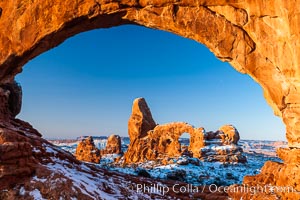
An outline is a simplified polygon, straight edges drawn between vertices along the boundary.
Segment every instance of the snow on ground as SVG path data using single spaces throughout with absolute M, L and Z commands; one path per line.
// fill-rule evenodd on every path
M 271 160 L 281 162 L 281 161 L 276 155 L 276 148 L 286 146 L 285 142 L 264 141 L 248 140 L 242 140 L 238 143 L 243 149 L 248 162 L 244 164 L 239 163 L 204 162 L 195 158 L 181 157 L 176 159 L 172 159 L 171 164 L 165 165 L 161 165 L 155 161 L 150 161 L 125 167 L 113 163 L 114 159 L 119 155 L 105 155 L 97 166 L 103 168 L 110 170 L 138 176 L 139 175 L 160 179 L 177 179 L 193 185 L 207 185 L 211 184 L 222 185 L 229 185 L 242 183 L 244 175 L 254 175 L 259 173 L 261 168 L 267 160 Z M 74 154 L 78 142 L 69 144 L 65 143 L 57 144 L 60 147 Z M 105 140 L 95 142 L 99 146 L 104 148 L 106 144 Z M 126 147 L 128 140 L 122 144 Z M 226 148 L 225 146 L 223 147 L 216 147 L 216 149 L 221 148 Z
M 160 165 L 155 162 L 151 161 L 141 163 L 133 167 L 120 167 L 107 161 L 112 159 L 103 158 L 103 159 L 99 165 L 104 168 L 111 170 L 134 175 L 138 175 L 141 170 L 145 170 L 149 173 L 150 177 L 160 179 L 170 179 L 183 181 L 190 184 L 197 185 L 208 185 L 212 184 L 221 185 L 231 185 L 237 183 L 242 183 L 243 177 L 246 175 L 251 175 L 258 174 L 261 167 L 262 167 L 263 163 L 255 165 L 251 162 L 245 164 L 239 163 L 231 164 L 227 163 L 215 162 L 203 162 L 198 159 L 194 158 L 181 157 L 177 159 L 173 159 L 174 164 Z
M 39 190 L 37 189 L 36 189 L 32 191 L 31 190 L 30 194 L 34 199 L 35 200 L 45 200 L 42 196 Z
M 261 154 L 262 156 L 269 157 L 276 157 L 276 149 L 282 147 L 287 147 L 287 142 L 281 141 L 266 141 L 248 140 L 240 140 L 239 143 L 245 152 L 249 154 Z
M 148 194 L 138 193 L 134 190 L 128 190 L 128 186 L 132 184 L 131 180 L 126 179 L 125 177 L 117 174 L 107 175 L 105 171 L 101 170 L 100 165 L 93 165 L 98 170 L 94 171 L 93 170 L 90 163 L 83 163 L 79 164 L 71 163 L 69 161 L 60 159 L 57 155 L 62 155 L 60 151 L 63 151 L 56 147 L 52 147 L 46 144 L 43 145 L 46 150 L 51 156 L 50 158 L 52 162 L 47 162 L 44 166 L 51 174 L 45 178 L 39 178 L 35 175 L 31 180 L 32 185 L 39 183 L 48 187 L 53 187 L 59 185 L 63 185 L 68 184 L 71 188 L 75 195 L 71 199 L 77 200 L 76 195 L 79 191 L 92 199 L 96 199 L 115 200 L 124 199 L 124 191 L 121 190 L 126 187 L 126 194 L 129 199 L 150 199 L 150 196 Z M 27 190 L 23 187 L 19 187 L 19 194 L 22 196 L 29 194 L 33 199 L 38 200 L 44 200 L 40 190 L 36 188 L 32 190 Z M 62 192 L 60 199 L 65 200 L 64 192 Z

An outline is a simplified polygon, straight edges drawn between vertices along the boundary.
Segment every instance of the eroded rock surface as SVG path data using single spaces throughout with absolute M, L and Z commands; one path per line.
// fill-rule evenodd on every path
M 225 125 L 219 128 L 219 134 L 221 138 L 223 144 L 233 144 L 237 145 L 240 138 L 239 132 L 237 130 L 234 126 L 230 125 Z
M 272 161 L 267 161 L 264 165 L 262 169 L 260 174 L 253 176 L 245 176 L 244 178 L 243 185 L 247 186 L 249 192 L 251 187 L 256 189 L 258 192 L 254 193 L 239 192 L 229 192 L 229 195 L 237 199 L 252 199 L 256 200 L 265 199 L 278 199 L 280 196 L 280 199 L 300 199 L 300 193 L 297 191 L 300 191 L 300 179 L 299 175 L 300 171 L 299 163 L 300 159 L 300 153 L 299 149 L 280 148 L 276 150 L 278 155 L 285 163 L 281 163 Z M 232 188 L 237 188 L 240 186 L 232 186 Z
M 142 99 L 140 98 L 135 100 L 134 99 L 132 113 L 129 120 L 129 133 L 133 132 L 136 134 L 131 134 L 130 141 L 131 141 L 128 149 L 124 156 L 125 164 L 141 162 L 149 160 L 155 160 L 164 163 L 166 158 L 175 158 L 184 155 L 199 158 L 206 161 L 235 162 L 246 162 L 246 158 L 242 155 L 243 151 L 241 147 L 237 146 L 239 138 L 239 134 L 235 127 L 231 125 L 226 125 L 222 127 L 216 132 L 212 132 L 206 133 L 204 128 L 196 128 L 184 122 L 176 122 L 165 124 L 155 126 L 152 130 L 148 130 L 146 134 L 141 132 L 144 130 L 140 128 L 143 123 L 138 123 L 138 127 L 136 123 L 132 123 L 134 116 L 137 116 L 136 111 L 139 115 L 141 108 L 147 110 L 147 116 L 152 116 L 148 105 L 145 109 L 146 102 L 144 98 L 141 100 L 145 103 L 141 104 L 138 102 Z M 188 148 L 181 146 L 179 139 L 184 132 L 190 134 L 190 143 Z M 145 118 L 142 114 L 139 119 Z M 144 120 L 144 121 L 148 124 L 148 120 Z M 152 118 L 150 119 L 154 122 Z
M 146 136 L 148 131 L 153 129 L 156 125 L 155 121 L 153 120 L 152 115 L 148 106 L 144 98 L 137 98 L 136 100 L 135 98 L 132 108 L 132 113 L 128 122 L 128 133 L 130 138 L 135 139 L 144 138 L 142 137 Z
M 137 184 L 144 184 L 150 187 L 154 184 L 160 184 L 171 188 L 175 184 L 179 184 L 178 188 L 187 184 L 172 181 L 148 179 L 120 173 L 108 171 L 99 167 L 78 161 L 73 155 L 57 147 L 40 137 L 38 133 L 27 123 L 16 119 L 7 123 L 0 122 L 0 200 L 25 199 L 79 199 L 90 200 L 111 198 L 116 199 L 124 199 L 124 197 L 130 197 L 143 200 L 152 199 L 183 199 L 187 200 L 191 198 L 216 198 L 222 200 L 227 198 L 227 193 L 211 193 L 207 188 L 198 188 L 203 193 L 196 193 L 192 194 L 186 193 L 175 193 L 170 188 L 170 192 L 164 195 L 158 194 L 137 192 Z
M 213 132 L 214 131 L 205 132 L 204 137 L 205 141 L 205 145 L 202 149 L 201 147 L 199 158 L 204 161 L 214 162 L 219 161 L 217 162 L 222 162 L 237 163 L 235 162 L 243 163 L 248 162 L 246 158 L 243 154 L 243 150 L 239 145 L 238 147 L 238 142 L 240 138 L 239 133 L 236 128 L 232 125 L 225 125 L 221 127 L 217 131 Z
M 148 160 L 153 160 L 162 159 L 166 156 L 174 157 L 175 156 L 180 156 L 182 153 L 181 146 L 178 140 L 181 135 L 186 132 L 190 133 L 192 142 L 189 149 L 191 151 L 198 155 L 199 155 L 199 148 L 203 146 L 203 129 L 200 128 L 198 129 L 188 124 L 183 122 L 179 122 L 161 125 L 156 125 L 152 117 L 151 111 L 146 102 L 144 98 L 138 98 L 134 100 L 132 108 L 132 112 L 128 122 L 128 131 L 130 139 L 130 143 L 127 151 L 124 156 L 125 163 L 133 163 L 140 162 Z
M 76 159 L 83 161 L 95 163 L 99 163 L 101 159 L 100 151 L 95 145 L 92 137 L 91 136 L 82 140 L 78 145 L 76 149 L 76 154 L 75 152 Z
M 130 141 L 135 141 L 132 143 L 130 142 L 129 148 L 125 154 L 125 163 L 129 163 L 142 162 L 148 160 L 160 160 L 166 157 L 178 157 L 182 155 L 184 151 L 181 147 L 179 140 L 180 136 L 184 133 L 189 133 L 191 136 L 191 143 L 188 149 L 189 152 L 196 157 L 200 155 L 199 154 L 200 148 L 204 146 L 203 135 L 203 128 L 196 128 L 184 122 L 176 122 L 162 125 L 158 125 L 152 130 L 148 131 L 148 133 L 145 137 L 136 139 L 130 137 Z

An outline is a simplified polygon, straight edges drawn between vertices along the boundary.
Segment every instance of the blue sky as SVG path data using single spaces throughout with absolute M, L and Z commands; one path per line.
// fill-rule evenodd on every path
M 23 86 L 23 108 L 18 117 L 29 122 L 47 138 L 74 138 L 81 135 L 108 135 L 112 133 L 127 136 L 127 122 L 130 115 L 133 100 L 138 97 L 144 97 L 148 103 L 155 121 L 160 124 L 176 121 L 184 121 L 198 127 L 203 127 L 207 130 L 216 130 L 224 124 L 234 124 L 239 131 L 242 138 L 249 139 L 285 140 L 285 131 L 284 126 L 280 118 L 273 115 L 273 112 L 264 99 L 262 89 L 249 76 L 238 73 L 229 64 L 220 61 L 204 46 L 196 42 L 170 33 L 137 26 L 128 25 L 107 29 L 99 29 L 79 34 L 67 40 L 59 46 L 43 54 L 26 64 L 22 73 L 18 75 L 16 79 Z

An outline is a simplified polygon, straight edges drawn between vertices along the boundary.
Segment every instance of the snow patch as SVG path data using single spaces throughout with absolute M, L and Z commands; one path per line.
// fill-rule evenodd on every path
M 26 192 L 24 187 L 22 186 L 20 189 L 19 194 L 22 196 L 24 196 Z
M 33 198 L 35 200 L 47 200 L 43 198 L 39 190 L 37 189 L 34 190 L 29 193 Z

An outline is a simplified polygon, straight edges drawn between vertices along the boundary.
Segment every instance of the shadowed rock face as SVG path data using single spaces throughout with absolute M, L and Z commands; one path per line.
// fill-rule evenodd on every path
M 117 0 L 88 0 L 84 1 L 58 0 L 30 1 L 20 0 L 0 1 L 0 84 L 12 82 L 16 74 L 21 72 L 23 65 L 33 58 L 63 42 L 67 38 L 81 32 L 97 28 L 103 28 L 125 24 L 137 24 L 152 28 L 168 31 L 194 40 L 204 44 L 220 59 L 229 62 L 237 71 L 250 75 L 263 89 L 265 98 L 276 114 L 282 118 L 286 126 L 286 136 L 290 147 L 300 149 L 300 61 L 300 8 L 297 1 L 276 0 L 272 1 L 264 0 L 260 1 L 244 0 L 169 0 L 165 1 L 159 0 Z M 3 113 L 8 110 L 0 104 L 1 120 L 7 121 L 11 117 Z M 0 101 L 7 99 L 8 94 L 4 90 L 0 90 Z M 290 149 L 286 149 L 291 154 L 296 153 Z M 286 159 L 285 164 L 289 164 L 290 160 Z
M 0 121 L 6 121 L 10 118 L 14 118 L 16 115 L 20 113 L 22 104 L 22 91 L 21 86 L 14 81 L 12 83 L 8 83 L 0 85 L 0 119 L 3 119 Z

